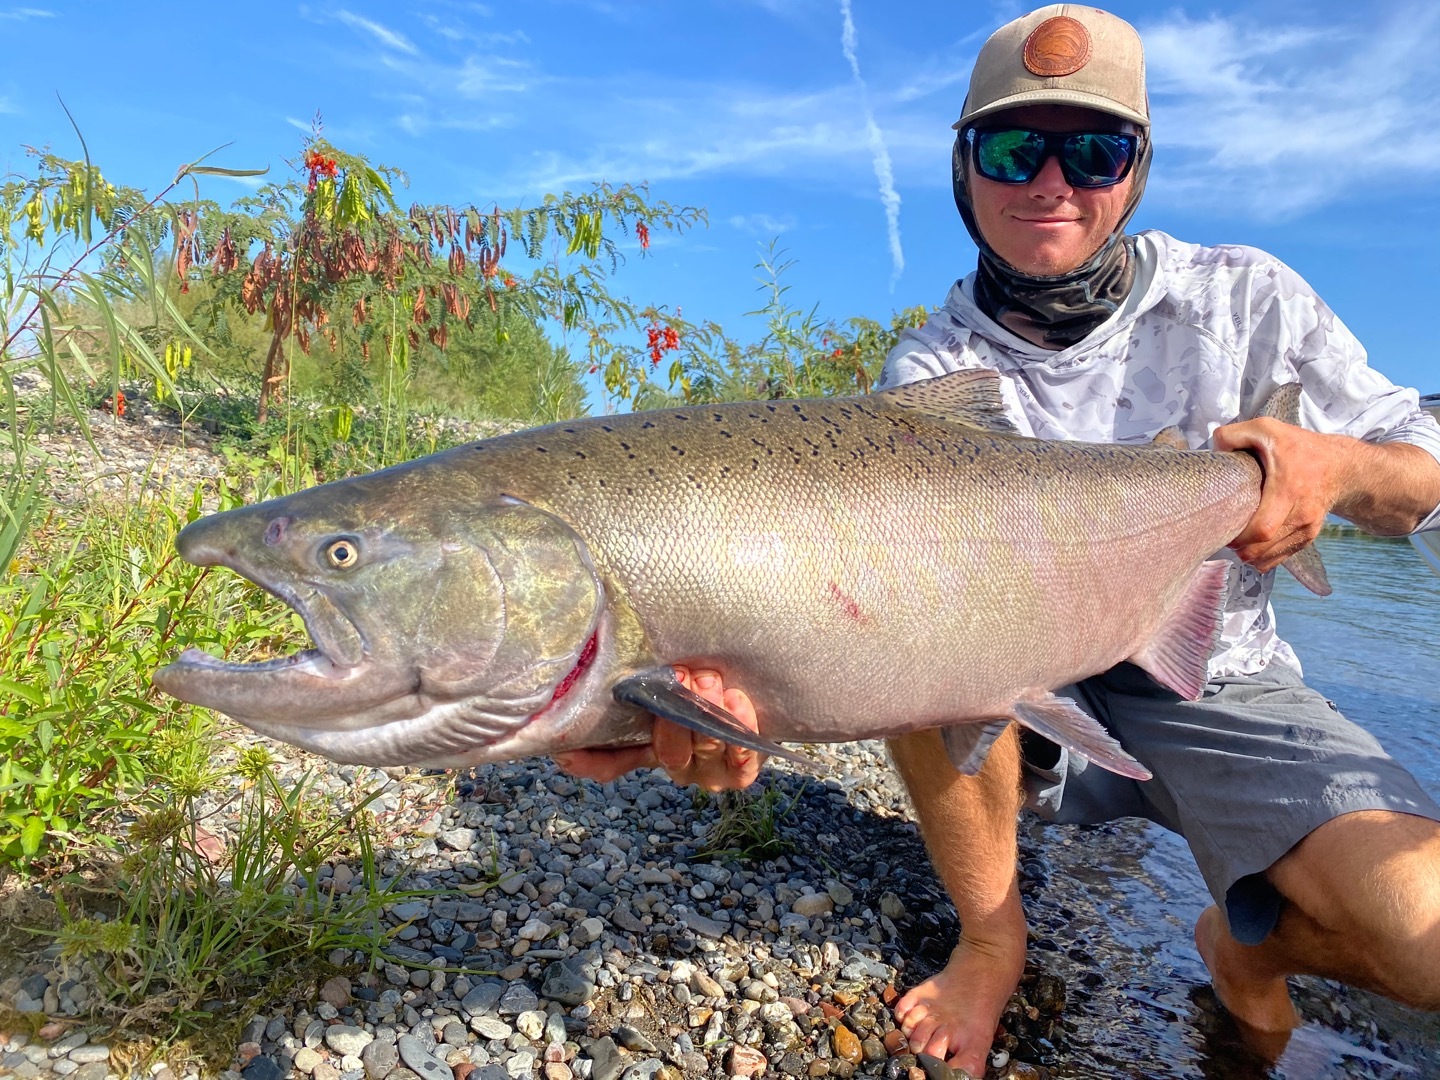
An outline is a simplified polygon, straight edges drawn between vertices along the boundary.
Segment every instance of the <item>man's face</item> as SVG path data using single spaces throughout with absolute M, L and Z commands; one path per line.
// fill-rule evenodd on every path
M 994 252 L 1017 271 L 1030 276 L 1058 276 L 1077 269 L 1099 250 L 1121 217 L 1133 184 L 1133 172 L 1113 187 L 1090 189 L 1073 187 L 1065 180 L 1057 158 L 1048 158 L 1035 178 L 1027 184 L 1002 184 L 977 175 L 967 153 L 966 158 L 966 182 L 977 225 Z M 1112 115 L 1073 106 L 1041 105 L 1015 108 L 984 118 L 983 127 L 1016 126 L 1044 132 L 1094 132 L 1127 130 L 1124 121 Z

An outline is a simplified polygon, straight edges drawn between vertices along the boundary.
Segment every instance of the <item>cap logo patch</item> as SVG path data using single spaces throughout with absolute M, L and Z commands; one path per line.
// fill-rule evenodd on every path
M 1084 67 L 1091 57 L 1092 45 L 1090 34 L 1082 23 L 1068 16 L 1057 16 L 1045 20 L 1033 30 L 1026 40 L 1023 52 L 1023 61 L 1029 72 L 1042 77 L 1054 77 L 1070 75 Z

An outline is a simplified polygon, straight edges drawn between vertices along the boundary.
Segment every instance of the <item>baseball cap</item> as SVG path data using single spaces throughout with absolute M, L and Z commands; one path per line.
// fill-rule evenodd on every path
M 1142 43 L 1137 32 L 1127 21 L 1097 8 L 1073 4 L 1052 4 L 1002 26 L 986 42 L 976 58 L 962 115 L 953 127 L 959 130 L 990 114 L 1018 106 L 1034 104 L 1063 104 L 1093 109 L 1112 114 L 1148 128 L 1149 118 Z

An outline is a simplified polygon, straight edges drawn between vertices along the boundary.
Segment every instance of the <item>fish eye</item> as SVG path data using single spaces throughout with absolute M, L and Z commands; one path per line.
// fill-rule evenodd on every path
M 331 541 L 324 547 L 324 554 L 326 561 L 332 568 L 341 569 L 349 569 L 358 563 L 360 555 L 358 543 L 352 538 L 342 537 Z

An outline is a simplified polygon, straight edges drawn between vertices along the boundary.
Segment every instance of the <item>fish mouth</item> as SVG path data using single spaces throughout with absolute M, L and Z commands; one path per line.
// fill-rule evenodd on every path
M 380 688 L 372 684 L 375 667 L 360 628 L 315 585 L 267 581 L 228 551 L 183 550 L 186 560 L 202 566 L 225 566 L 285 604 L 301 618 L 313 645 L 292 654 L 247 662 L 230 661 L 197 648 L 186 648 L 174 662 L 158 670 L 151 679 L 156 687 L 174 698 L 230 715 L 248 724 L 254 718 L 297 712 L 326 721 L 352 712 L 357 704 L 374 704 Z M 391 685 L 391 696 L 412 686 L 396 672 L 381 681 Z M 337 693 L 337 688 L 348 683 L 352 690 Z

